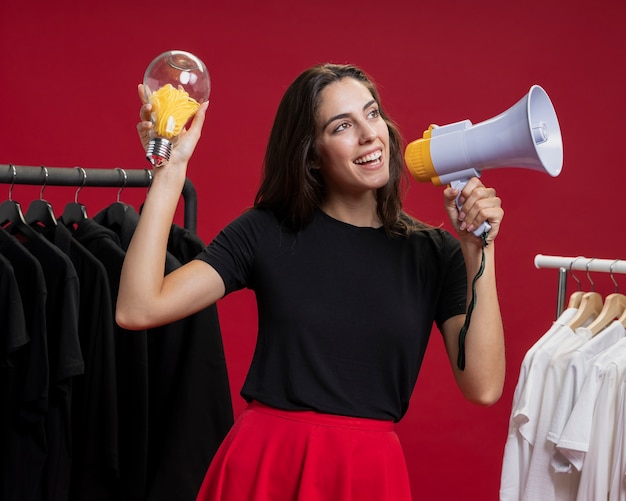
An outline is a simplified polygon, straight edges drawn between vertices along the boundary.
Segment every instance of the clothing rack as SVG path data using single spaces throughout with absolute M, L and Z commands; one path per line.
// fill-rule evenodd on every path
M 626 274 L 626 260 L 612 259 L 601 259 L 582 257 L 584 256 L 572 257 L 552 256 L 537 254 L 534 260 L 535 268 L 539 268 L 559 269 L 557 299 L 557 308 L 556 317 L 558 318 L 564 310 L 566 298 L 567 280 L 568 272 L 575 270 L 590 272 L 619 273 Z
M 11 164 L 0 164 L 0 183 L 9 184 L 25 184 L 29 185 L 93 187 L 118 187 L 122 189 L 130 187 L 141 187 L 148 188 L 152 181 L 152 171 L 148 169 L 136 169 L 128 170 L 120 168 L 109 169 L 101 168 L 88 168 L 76 167 L 72 168 L 39 166 L 19 166 Z M 184 200 L 184 227 L 196 234 L 197 227 L 197 196 L 195 188 L 190 180 L 186 178 L 182 192 Z

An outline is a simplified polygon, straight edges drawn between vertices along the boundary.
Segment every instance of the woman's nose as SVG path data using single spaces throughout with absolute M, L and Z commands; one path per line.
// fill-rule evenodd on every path
M 363 143 L 372 141 L 372 140 L 376 139 L 377 135 L 376 129 L 371 126 L 371 125 L 366 123 L 362 126 L 361 135 L 361 140 Z

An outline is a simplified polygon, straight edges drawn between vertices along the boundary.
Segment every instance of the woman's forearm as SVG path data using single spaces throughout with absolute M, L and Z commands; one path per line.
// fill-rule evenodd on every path
M 171 165 L 154 170 L 154 178 L 144 204 L 140 218 L 127 251 L 120 280 L 116 314 L 119 322 L 126 325 L 141 324 L 146 322 L 145 318 L 157 307 L 164 280 L 166 252 L 170 229 L 181 193 L 185 177 L 185 165 Z
M 485 266 L 482 276 L 477 280 L 475 291 L 472 291 L 472 282 L 480 267 L 481 253 L 476 247 L 464 249 L 467 270 L 468 290 L 468 307 L 474 293 L 475 295 L 475 304 L 465 339 L 465 368 L 461 372 L 456 365 L 456 357 L 452 360 L 458 385 L 465 396 L 470 400 L 483 405 L 490 405 L 499 399 L 503 388 L 505 372 L 505 357 L 503 328 L 497 292 L 495 272 L 495 245 L 492 241 L 485 249 Z M 457 323 L 454 327 L 453 341 L 457 346 L 450 347 L 458 357 L 458 338 L 459 332 Z

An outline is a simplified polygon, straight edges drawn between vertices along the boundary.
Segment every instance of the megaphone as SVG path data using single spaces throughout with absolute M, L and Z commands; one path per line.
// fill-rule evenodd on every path
M 517 167 L 544 172 L 555 178 L 561 172 L 563 160 L 562 138 L 558 121 L 554 108 L 546 92 L 539 85 L 533 85 L 525 96 L 508 110 L 495 117 L 474 125 L 468 119 L 443 126 L 432 125 L 423 133 L 423 137 L 408 144 L 405 151 L 405 162 L 412 176 L 420 182 L 430 182 L 439 186 L 448 184 L 460 191 L 471 177 L 479 177 L 482 170 L 503 167 Z M 478 236 L 492 227 L 486 222 L 473 232 Z

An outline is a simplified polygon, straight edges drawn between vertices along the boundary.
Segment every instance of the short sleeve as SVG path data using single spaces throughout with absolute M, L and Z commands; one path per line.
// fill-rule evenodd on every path
M 224 282 L 226 289 L 226 294 L 248 287 L 255 257 L 255 253 L 259 239 L 270 225 L 274 217 L 270 212 L 257 209 L 251 209 L 240 216 L 223 229 L 208 246 L 201 251 L 196 257 L 212 266 L 218 273 Z
M 440 297 L 436 308 L 435 319 L 436 325 L 440 329 L 444 322 L 452 317 L 466 312 L 467 292 L 467 274 L 463 255 L 458 241 L 449 232 L 441 231 L 438 243 L 440 247 L 440 254 L 442 261 L 442 287 L 440 293 Z

